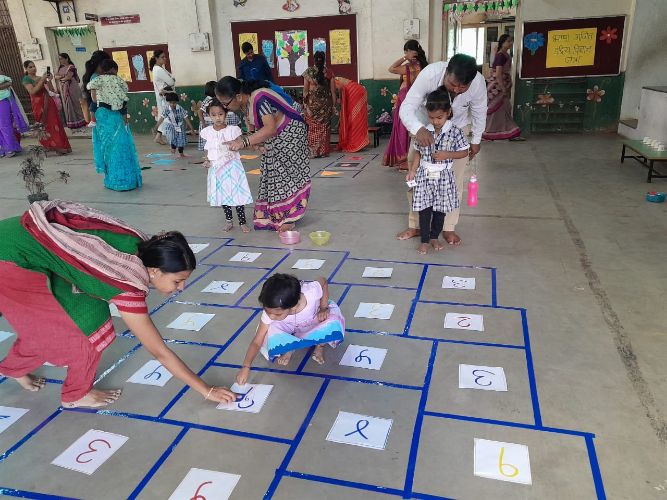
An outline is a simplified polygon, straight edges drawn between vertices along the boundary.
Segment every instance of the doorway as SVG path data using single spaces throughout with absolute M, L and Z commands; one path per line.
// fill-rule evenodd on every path
M 48 41 L 50 47 L 55 47 L 56 51 L 51 51 L 52 63 L 53 67 L 57 72 L 58 64 L 58 54 L 63 53 L 68 54 L 72 62 L 76 67 L 80 78 L 85 73 L 85 62 L 90 59 L 92 53 L 99 49 L 94 25 L 75 25 L 64 27 L 54 27 L 47 30 Z

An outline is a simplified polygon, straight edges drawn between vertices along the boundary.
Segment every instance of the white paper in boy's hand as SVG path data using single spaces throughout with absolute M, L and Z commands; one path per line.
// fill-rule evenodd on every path
M 29 411 L 28 409 L 4 406 L 0 406 L 0 434 Z
M 188 313 L 183 313 L 168 325 L 167 328 L 195 331 L 200 331 L 216 314 L 197 313 L 187 312 Z
M 361 302 L 359 305 L 354 317 L 358 318 L 379 319 L 386 320 L 390 319 L 394 309 L 394 304 L 366 303 Z
M 417 183 L 416 180 L 413 179 L 413 180 L 406 181 L 407 186 L 411 188 L 412 188 L 416 187 Z
M 228 403 L 220 403 L 217 407 L 218 409 L 253 413 L 259 413 L 269 396 L 273 388 L 273 385 L 253 384 L 246 384 L 242 387 L 235 384 L 230 388 L 237 396 L 236 401 Z
M 202 290 L 202 292 L 209 293 L 229 294 L 233 294 L 237 292 L 241 286 L 243 286 L 244 282 L 213 281 Z
M 179 485 L 169 498 L 169 500 L 228 500 L 241 477 L 240 475 L 195 468 L 191 468 Z
M 385 268 L 369 267 L 365 267 L 362 277 L 367 278 L 391 278 L 393 272 L 393 268 Z
M 233 256 L 230 260 L 232 262 L 254 262 L 263 254 L 259 253 L 243 252 L 239 252 Z
M 189 245 L 194 254 L 196 254 L 202 251 L 207 248 L 210 244 L 208 243 L 191 243 Z
M 474 277 L 460 277 L 444 276 L 443 281 L 442 288 L 449 289 L 463 289 L 474 290 L 476 286 L 476 281 Z
M 58 466 L 91 475 L 123 445 L 130 438 L 120 435 L 97 430 L 91 429 L 78 439 L 56 458 L 51 463 Z
M 299 259 L 292 267 L 293 269 L 312 270 L 317 270 L 321 268 L 326 261 L 318 259 Z

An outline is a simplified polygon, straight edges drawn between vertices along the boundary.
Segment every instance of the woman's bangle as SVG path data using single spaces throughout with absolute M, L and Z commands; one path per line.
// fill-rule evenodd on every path
M 205 400 L 208 400 L 211 394 L 216 387 L 214 386 L 212 386 L 208 392 L 205 398 Z

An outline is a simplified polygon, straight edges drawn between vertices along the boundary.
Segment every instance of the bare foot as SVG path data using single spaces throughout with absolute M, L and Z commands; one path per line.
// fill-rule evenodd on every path
M 281 366 L 287 366 L 289 363 L 292 356 L 292 352 L 289 352 L 277 358 L 276 363 Z
M 22 377 L 14 378 L 24 389 L 29 391 L 34 392 L 38 391 L 45 386 L 46 382 L 43 377 L 37 377 L 31 374 L 28 374 Z
M 322 345 L 316 345 L 311 356 L 312 360 L 316 362 L 317 364 L 322 365 L 325 363 L 324 352 L 324 346 Z
M 65 408 L 76 408 L 80 407 L 97 408 L 106 406 L 116 401 L 121 394 L 121 390 L 115 390 L 103 391 L 92 389 L 89 393 L 78 401 L 66 403 L 62 401 L 62 406 Z
M 243 233 L 248 233 L 252 230 L 246 224 L 242 224 L 240 227 Z
M 421 243 L 417 249 L 418 253 L 424 255 L 428 253 L 429 249 L 429 244 L 427 243 Z
M 430 242 L 431 245 L 436 252 L 443 250 L 444 246 L 436 239 L 431 239 Z
M 179 153 L 179 157 L 182 158 L 188 158 L 191 156 L 184 153 Z
M 397 234 L 396 237 L 399 240 L 407 240 L 416 237 L 420 235 L 420 229 L 409 228 Z
M 288 223 L 281 225 L 279 231 L 282 232 L 290 231 L 294 229 L 295 225 L 292 223 Z
M 462 241 L 460 237 L 453 231 L 443 231 L 443 236 L 446 241 L 449 245 L 460 245 Z
M 227 222 L 223 228 L 223 231 L 228 232 L 232 230 L 234 226 L 232 222 Z

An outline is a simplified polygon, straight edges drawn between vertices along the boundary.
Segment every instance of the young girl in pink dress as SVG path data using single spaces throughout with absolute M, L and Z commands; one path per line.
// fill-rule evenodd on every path
M 204 148 L 207 154 L 207 160 L 204 164 L 208 167 L 207 190 L 207 198 L 211 206 L 222 206 L 225 214 L 226 223 L 222 230 L 229 231 L 233 228 L 232 206 L 235 208 L 241 229 L 245 233 L 251 231 L 246 222 L 244 205 L 253 203 L 252 197 L 244 169 L 238 151 L 231 151 L 226 144 L 242 135 L 241 129 L 235 125 L 227 125 L 226 120 L 227 113 L 220 102 L 214 98 L 208 106 L 207 113 L 213 124 L 201 130 L 200 137 L 205 140 Z
M 322 278 L 312 282 L 300 282 L 296 277 L 285 274 L 275 274 L 264 283 L 259 298 L 264 310 L 255 336 L 247 351 L 242 367 L 237 376 L 236 381 L 239 385 L 244 385 L 247 381 L 251 365 L 260 351 L 269 361 L 275 361 L 282 366 L 287 366 L 295 350 L 315 346 L 311 358 L 319 364 L 324 364 L 324 345 L 329 344 L 333 349 L 344 339 L 345 321 L 336 303 L 329 300 L 328 285 L 326 279 Z

